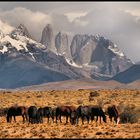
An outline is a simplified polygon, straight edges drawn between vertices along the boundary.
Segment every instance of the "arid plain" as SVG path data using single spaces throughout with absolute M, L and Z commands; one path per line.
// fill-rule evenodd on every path
M 73 105 L 77 107 L 80 105 L 101 105 L 105 113 L 108 106 L 114 104 L 118 107 L 121 112 L 123 112 L 125 107 L 129 107 L 137 112 L 137 116 L 138 118 L 137 122 L 133 123 L 127 122 L 129 123 L 121 123 L 118 125 L 112 123 L 109 119 L 107 113 L 107 123 L 102 122 L 100 125 L 99 121 L 96 125 L 95 121 L 89 123 L 89 125 L 85 120 L 84 124 L 80 121 L 78 125 L 65 124 L 65 118 L 62 118 L 63 123 L 58 122 L 58 124 L 50 122 L 48 125 L 46 117 L 43 124 L 34 124 L 22 123 L 22 117 L 20 116 L 16 117 L 17 121 L 16 124 L 12 118 L 12 123 L 7 123 L 5 117 L 0 117 L 0 138 L 133 138 L 140 138 L 140 101 L 139 103 L 140 97 L 140 90 L 134 90 L 118 89 L 110 90 L 106 89 L 96 90 L 99 94 L 91 99 L 89 99 L 90 92 L 96 91 L 92 90 L 78 89 L 80 90 L 58 90 L 36 91 L 1 91 L 0 96 L 1 101 L 0 108 L 10 107 L 15 104 L 30 107 L 28 106 L 34 105 L 38 107 L 42 107 L 47 106 L 55 107 L 59 105 Z

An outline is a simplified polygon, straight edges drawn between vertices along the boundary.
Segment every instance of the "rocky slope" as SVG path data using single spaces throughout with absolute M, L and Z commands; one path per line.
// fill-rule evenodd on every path
M 71 49 L 71 54 L 74 62 L 78 64 L 83 65 L 91 66 L 93 71 L 103 74 L 114 75 L 120 72 L 125 70 L 131 66 L 132 66 L 133 63 L 118 49 L 117 45 L 112 42 L 109 40 L 101 36 L 97 35 L 93 36 L 94 35 L 79 35 L 79 34 L 74 36 L 70 47 Z M 94 67 L 94 68 L 92 67 L 93 65 Z

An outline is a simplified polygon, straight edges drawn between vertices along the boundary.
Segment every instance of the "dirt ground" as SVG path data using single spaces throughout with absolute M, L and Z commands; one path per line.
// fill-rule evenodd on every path
M 63 123 L 62 124 L 58 122 L 58 124 L 51 122 L 48 125 L 46 117 L 43 124 L 28 124 L 28 122 L 23 124 L 21 116 L 16 117 L 17 122 L 15 123 L 13 119 L 11 123 L 7 123 L 5 117 L 0 117 L 0 138 L 133 138 L 140 138 L 140 119 L 135 123 L 129 123 L 121 124 L 117 125 L 110 121 L 107 114 L 107 123 L 102 122 L 101 125 L 98 121 L 97 125 L 94 121 L 88 124 L 85 120 L 84 124 L 80 121 L 78 125 L 65 124 L 65 118 L 62 118 Z M 59 91 L 55 90 L 47 91 L 27 91 L 19 92 L 6 91 L 8 92 L 1 91 L 0 96 L 1 101 L 0 108 L 10 107 L 15 104 L 19 105 L 23 105 L 28 107 L 32 105 L 39 107 L 49 106 L 54 107 L 60 105 L 73 105 L 77 107 L 80 105 L 101 105 L 105 112 L 108 106 L 114 104 L 118 106 L 121 112 L 124 106 L 132 106 L 140 112 L 140 90 L 103 90 L 96 90 L 100 94 L 89 100 L 89 94 L 95 90 L 86 90 L 81 89 L 79 90 L 67 90 Z

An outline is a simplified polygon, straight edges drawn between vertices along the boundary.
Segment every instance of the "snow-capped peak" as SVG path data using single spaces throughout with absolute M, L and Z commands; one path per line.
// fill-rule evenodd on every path
M 19 26 L 19 27 L 12 31 L 12 33 L 8 35 L 7 33 L 7 35 L 3 35 L 3 32 L 0 32 L 0 52 L 4 53 L 9 51 L 9 48 L 15 48 L 17 51 L 24 50 L 24 52 L 27 52 L 33 56 L 30 52 L 27 47 L 27 45 L 32 46 L 34 46 L 39 49 L 45 49 L 46 47 L 40 43 L 39 43 L 35 41 L 30 38 L 29 38 L 23 34 L 21 34 L 25 32 L 22 32 L 22 30 L 24 26 L 22 25 Z
M 20 24 L 16 29 L 12 31 L 11 36 L 11 37 L 16 39 L 16 38 L 18 35 L 23 36 L 30 38 L 32 38 L 27 29 L 23 24 Z

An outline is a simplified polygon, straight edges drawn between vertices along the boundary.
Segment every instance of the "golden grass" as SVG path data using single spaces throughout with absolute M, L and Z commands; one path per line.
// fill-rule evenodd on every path
M 82 125 L 81 120 L 78 125 L 73 125 L 69 124 L 65 125 L 65 118 L 63 118 L 63 123 L 61 124 L 52 123 L 48 124 L 46 117 L 43 124 L 34 124 L 22 123 L 22 117 L 18 115 L 16 124 L 12 120 L 12 124 L 6 123 L 5 117 L 0 117 L 0 138 L 140 138 L 140 122 L 132 124 L 129 123 L 125 124 L 120 124 L 117 126 L 110 122 L 108 118 L 107 119 L 108 123 L 97 124 L 97 126 L 95 122 L 89 124 L 85 121 L 84 125 Z M 98 90 L 99 96 L 93 98 L 93 100 L 89 101 L 89 93 L 94 90 L 84 90 L 72 90 L 54 91 L 56 90 L 48 91 L 35 91 L 13 92 L 9 93 L 1 91 L 0 96 L 1 101 L 0 108 L 9 107 L 15 104 L 22 105 L 29 107 L 29 106 L 34 105 L 38 107 L 51 106 L 53 107 L 61 104 L 66 105 L 73 105 L 77 107 L 80 105 L 94 105 L 101 104 L 104 110 L 110 105 L 113 104 L 120 106 L 120 111 L 123 105 L 128 105 L 133 106 L 136 108 L 140 108 L 140 90 Z

